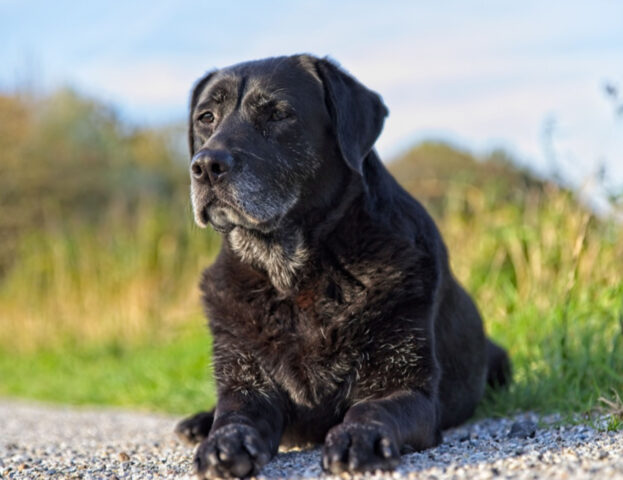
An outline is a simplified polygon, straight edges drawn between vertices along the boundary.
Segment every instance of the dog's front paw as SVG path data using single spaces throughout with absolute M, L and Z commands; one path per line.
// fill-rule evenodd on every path
M 339 474 L 343 472 L 361 472 L 379 470 L 392 470 L 399 464 L 399 447 L 388 431 L 379 426 L 355 423 L 342 423 L 329 431 L 324 444 L 322 461 L 324 470 L 333 474 Z
M 268 447 L 256 429 L 244 424 L 231 424 L 222 427 L 212 433 L 198 447 L 194 461 L 196 473 L 201 478 L 211 478 L 215 477 L 226 478 L 236 477 L 241 478 L 257 474 L 262 467 L 270 460 L 271 455 Z
M 208 436 L 213 422 L 214 414 L 213 410 L 206 412 L 200 412 L 179 422 L 175 429 L 177 436 L 186 442 L 193 445 L 201 442 Z

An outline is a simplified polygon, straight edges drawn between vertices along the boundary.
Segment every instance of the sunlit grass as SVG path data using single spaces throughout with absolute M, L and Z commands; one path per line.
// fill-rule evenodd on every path
M 212 260 L 218 250 L 219 240 L 215 234 L 194 228 L 184 204 L 168 205 L 161 204 L 142 208 L 134 225 L 111 221 L 100 227 L 77 226 L 33 232 L 22 239 L 17 260 L 0 285 L 0 317 L 2 321 L 0 344 L 3 348 L 16 352 L 72 345 L 88 345 L 111 341 L 156 340 L 165 336 L 177 325 L 188 323 L 188 318 L 201 312 L 197 286 L 200 273 Z
M 141 204 L 130 218 L 114 216 L 96 225 L 66 223 L 59 219 L 53 226 L 34 230 L 22 237 L 10 268 L 0 280 L 0 393 L 70 403 L 111 404 L 189 413 L 214 401 L 209 375 L 209 338 L 201 311 L 197 284 L 200 273 L 213 259 L 220 245 L 216 234 L 192 227 L 184 190 L 174 202 Z M 584 412 L 598 407 L 600 397 L 612 398 L 613 392 L 623 392 L 623 228 L 607 219 L 596 218 L 567 191 L 548 183 L 537 182 L 503 163 L 481 165 L 445 146 L 424 145 L 392 167 L 401 182 L 431 209 L 446 240 L 455 274 L 473 295 L 484 317 L 488 333 L 511 353 L 515 381 L 509 390 L 497 394 L 485 402 L 479 414 L 502 415 L 518 410 Z
M 483 408 L 483 412 L 504 414 L 515 410 L 568 411 L 587 411 L 595 407 L 600 396 L 613 389 L 623 391 L 623 285 L 621 274 L 623 263 L 623 236 L 620 226 L 601 221 L 579 205 L 572 195 L 549 184 L 543 191 L 531 193 L 524 204 L 493 205 L 485 197 L 467 203 L 469 214 L 452 212 L 440 220 L 440 224 L 450 248 L 454 269 L 477 300 L 490 335 L 509 350 L 513 361 L 515 381 L 509 391 L 499 394 Z
M 25 352 L 18 354 L 0 351 L 0 395 L 19 396 L 60 403 L 110 405 L 184 413 L 201 410 L 211 406 L 215 400 L 215 391 L 209 367 L 210 343 L 206 335 L 201 318 L 193 317 L 190 326 L 168 332 L 167 338 L 154 343 L 139 342 L 134 344 L 126 340 L 103 342 L 97 345 L 75 345 L 69 348 Z

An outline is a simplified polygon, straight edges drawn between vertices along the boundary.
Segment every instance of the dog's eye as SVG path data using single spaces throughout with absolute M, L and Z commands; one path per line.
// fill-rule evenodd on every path
M 215 118 L 213 113 L 208 111 L 202 114 L 198 117 L 198 121 L 205 124 L 209 124 L 213 123 Z
M 273 110 L 270 117 L 270 121 L 275 121 L 275 122 L 283 120 L 289 117 L 289 113 L 287 111 L 281 110 Z

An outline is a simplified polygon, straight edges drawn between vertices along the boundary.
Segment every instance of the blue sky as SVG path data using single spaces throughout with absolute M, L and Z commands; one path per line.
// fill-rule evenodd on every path
M 382 155 L 389 158 L 419 140 L 432 137 L 449 140 L 479 153 L 501 146 L 511 151 L 527 164 L 544 172 L 548 168 L 543 146 L 543 128 L 548 121 L 555 121 L 553 139 L 559 163 L 577 185 L 587 181 L 601 162 L 607 162 L 611 181 L 623 183 L 623 119 L 617 119 L 602 90 L 606 80 L 623 87 L 623 1 L 451 1 L 437 2 L 411 1 L 195 1 L 23 1 L 0 0 L 0 91 L 11 91 L 23 81 L 45 90 L 68 84 L 115 105 L 123 117 L 134 123 L 162 124 L 185 118 L 189 87 L 205 70 L 259 57 L 304 52 L 332 56 L 364 83 L 381 94 L 391 112 L 377 146 Z

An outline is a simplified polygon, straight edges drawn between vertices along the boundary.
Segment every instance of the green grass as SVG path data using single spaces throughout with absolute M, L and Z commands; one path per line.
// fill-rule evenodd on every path
M 0 168 L 0 394 L 62 403 L 112 405 L 184 413 L 205 408 L 215 401 L 208 365 L 210 340 L 201 311 L 197 283 L 202 269 L 212 263 L 221 242 L 213 232 L 193 228 L 188 203 L 186 163 L 167 145 L 165 132 L 131 130 L 119 124 L 111 111 L 66 91 L 41 104 L 0 97 L 0 149 L 4 155 Z M 480 161 L 447 145 L 423 143 L 390 166 L 400 182 L 431 210 L 447 243 L 454 273 L 476 300 L 490 335 L 511 353 L 515 381 L 508 390 L 490 395 L 480 408 L 479 415 L 505 415 L 520 410 L 573 413 L 594 411 L 610 399 L 616 413 L 623 390 L 623 227 L 611 220 L 596 218 L 571 192 L 515 168 L 500 151 Z M 33 168 L 23 169 L 23 158 L 30 158 Z
M 14 396 L 68 404 L 110 405 L 187 414 L 214 405 L 215 391 L 209 368 L 210 360 L 210 341 L 205 328 L 188 328 L 169 339 L 155 344 L 137 344 L 109 343 L 84 349 L 77 347 L 30 352 L 17 355 L 0 351 L 0 395 Z M 197 326 L 202 321 L 197 317 Z
M 219 246 L 212 232 L 193 229 L 185 217 L 161 208 L 143 211 L 143 220 L 132 230 L 113 230 L 108 236 L 91 232 L 47 234 L 24 243 L 18 269 L 12 269 L 0 291 L 0 310 L 10 314 L 0 341 L 0 394 L 75 404 L 106 404 L 185 413 L 210 406 L 215 399 L 209 376 L 209 337 L 199 305 L 199 293 L 196 286 L 200 270 L 211 262 Z M 518 201 L 502 202 L 485 187 L 475 191 L 468 182 L 444 185 L 448 200 L 435 215 L 450 249 L 453 270 L 477 300 L 490 335 L 511 352 L 515 379 L 510 389 L 488 396 L 477 414 L 498 416 L 524 410 L 567 413 L 588 412 L 600 407 L 600 399 L 623 391 L 623 285 L 620 268 L 623 251 L 623 231 L 618 225 L 596 219 L 576 202 L 570 193 L 552 186 L 527 191 Z M 50 278 L 29 290 L 43 264 Z M 435 204 L 421 194 L 432 210 Z
M 615 432 L 621 430 L 623 430 L 623 420 L 620 416 L 612 415 L 608 421 L 606 428 L 607 432 Z
M 599 303 L 568 300 L 571 307 L 553 310 L 549 315 L 541 316 L 531 309 L 517 312 L 511 319 L 514 328 L 503 331 L 492 329 L 493 337 L 510 348 L 515 372 L 514 382 L 508 390 L 496 392 L 481 405 L 479 414 L 485 416 L 503 416 L 511 412 L 528 410 L 569 414 L 590 412 L 600 405 L 600 397 L 611 398 L 614 392 L 621 392 L 623 388 L 623 349 L 622 345 L 623 317 L 621 313 L 621 300 L 623 296 L 623 287 L 619 285 L 600 294 Z

